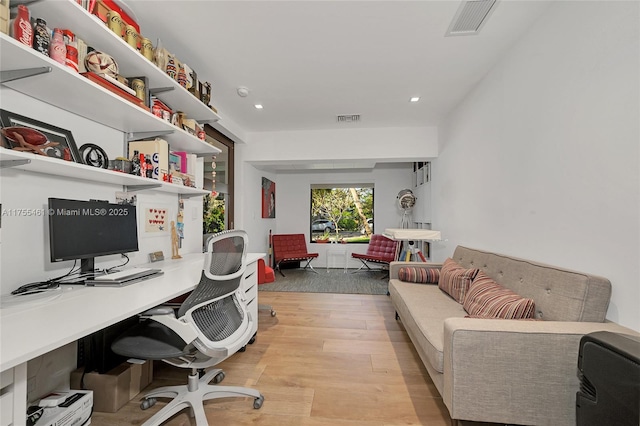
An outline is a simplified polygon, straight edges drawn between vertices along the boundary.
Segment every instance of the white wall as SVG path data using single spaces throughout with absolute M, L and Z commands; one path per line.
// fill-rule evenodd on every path
M 307 233 L 310 227 L 309 221 L 310 185 L 314 183 L 375 183 L 375 219 L 376 231 L 382 232 L 386 227 L 399 227 L 402 213 L 396 207 L 395 198 L 400 189 L 411 188 L 412 180 L 409 162 L 437 156 L 437 129 L 432 127 L 414 128 L 356 128 L 340 130 L 298 131 L 250 133 L 246 144 L 236 144 L 235 182 L 236 186 L 235 212 L 235 229 L 245 229 L 250 236 L 249 251 L 267 253 L 269 229 L 274 233 Z M 311 171 L 267 172 L 260 169 L 269 164 L 278 163 L 292 164 L 309 160 L 315 162 L 327 162 L 344 163 L 360 161 L 367 161 L 379 165 L 374 169 L 354 169 L 348 172 L 341 170 L 329 173 Z M 261 219 L 261 180 L 263 176 L 276 183 L 276 219 Z M 386 163 L 408 162 L 406 167 Z M 363 251 L 367 248 L 360 244 L 356 250 Z M 324 264 L 324 260 L 318 259 L 318 264 Z
M 437 131 L 436 127 L 416 127 L 412 128 L 347 128 L 339 130 L 296 131 L 249 133 L 247 145 L 250 149 L 245 151 L 242 160 L 256 164 L 287 161 L 292 163 L 309 160 L 314 162 L 331 161 L 348 161 L 411 162 L 417 158 L 424 159 L 437 156 L 438 150 Z
M 433 199 L 434 229 L 439 229 L 448 241 L 434 245 L 434 260 L 443 260 L 459 244 L 509 254 L 604 276 L 612 281 L 613 292 L 607 318 L 640 331 L 640 256 L 639 93 L 639 2 L 555 2 L 549 10 L 455 110 L 442 128 L 440 157 L 433 162 Z

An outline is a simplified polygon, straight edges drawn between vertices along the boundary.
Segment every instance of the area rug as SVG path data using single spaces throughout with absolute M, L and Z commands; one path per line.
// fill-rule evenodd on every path
M 356 273 L 346 272 L 342 269 L 317 269 L 317 274 L 309 270 L 297 269 L 284 269 L 285 278 L 276 271 L 276 280 L 272 283 L 258 285 L 258 291 L 299 292 L 326 293 L 359 294 L 386 295 L 388 287 L 388 278 L 386 278 L 386 271 L 361 271 Z

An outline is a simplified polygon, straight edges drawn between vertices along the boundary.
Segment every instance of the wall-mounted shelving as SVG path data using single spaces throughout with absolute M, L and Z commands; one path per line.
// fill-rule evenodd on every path
M 12 60 L 0 61 L 0 79 L 5 80 L 2 84 L 12 89 L 93 121 L 129 134 L 140 133 L 152 133 L 163 134 L 174 150 L 182 150 L 198 154 L 218 154 L 220 150 L 170 123 L 155 116 L 148 111 L 125 100 L 106 89 L 92 82 L 70 69 L 5 35 L 0 33 L 0 50 Z M 195 103 L 203 104 L 187 91 L 180 87 Z M 42 70 L 46 71 L 39 73 L 30 73 L 31 70 Z M 147 61 L 143 56 L 137 59 Z M 153 64 L 148 65 L 156 68 Z
M 153 190 L 180 195 L 184 197 L 207 195 L 209 191 L 189 187 L 127 174 L 110 170 L 92 167 L 82 164 L 62 160 L 32 153 L 15 151 L 0 147 L 0 168 L 13 168 L 29 172 L 71 178 L 77 180 L 107 184 L 121 185 L 129 191 L 148 190 Z
M 200 122 L 214 122 L 221 119 L 213 110 L 203 103 L 142 55 L 114 33 L 97 17 L 89 13 L 74 1 L 39 1 L 29 5 L 32 16 L 40 16 L 44 18 L 50 28 L 58 27 L 70 29 L 88 45 L 113 57 L 117 61 L 121 75 L 128 76 L 136 76 L 145 75 L 149 80 L 150 89 L 167 88 L 173 89 L 162 93 L 157 96 L 164 102 L 174 108 L 178 108 L 192 118 Z

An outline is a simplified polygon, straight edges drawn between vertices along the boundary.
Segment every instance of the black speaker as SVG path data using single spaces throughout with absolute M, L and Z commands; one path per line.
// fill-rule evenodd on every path
M 576 396 L 576 422 L 578 426 L 600 426 L 604 425 L 629 426 L 638 426 L 640 422 L 640 337 L 608 332 L 595 332 L 582 337 L 580 343 L 578 365 L 581 384 Z

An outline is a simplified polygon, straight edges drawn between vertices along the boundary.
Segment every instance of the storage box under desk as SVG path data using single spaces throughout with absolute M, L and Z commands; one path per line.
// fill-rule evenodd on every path
M 114 413 L 137 395 L 153 381 L 153 361 L 147 361 L 142 364 L 134 364 L 124 363 L 104 374 L 100 374 L 96 372 L 92 372 L 84 374 L 84 379 L 82 384 L 83 368 L 77 369 L 71 373 L 70 383 L 72 388 L 80 389 L 83 383 L 85 389 L 89 389 L 94 391 L 94 410 L 98 412 Z

